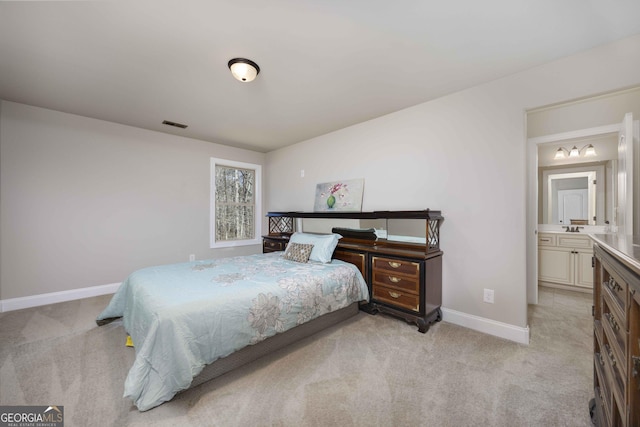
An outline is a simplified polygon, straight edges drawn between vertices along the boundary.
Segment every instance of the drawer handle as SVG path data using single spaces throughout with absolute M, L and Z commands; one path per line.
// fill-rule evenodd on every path
M 392 276 L 388 276 L 389 280 L 394 283 L 398 283 L 403 279 L 399 278 Z
M 611 290 L 616 291 L 622 291 L 622 289 L 621 285 L 618 284 L 613 277 L 610 277 L 607 283 L 607 285 Z
M 400 294 L 395 292 L 389 291 L 388 292 L 391 297 L 396 299 L 400 297 L 402 295 Z
M 605 346 L 605 350 L 606 349 L 608 355 L 611 360 L 611 364 L 613 368 L 614 367 L 616 366 L 616 361 L 613 352 L 611 348 L 607 343 Z
M 615 319 L 612 313 L 605 313 L 605 316 L 609 322 L 613 330 L 616 331 L 620 329 L 620 328 Z
M 541 238 L 540 241 L 543 242 L 550 242 L 551 239 L 547 238 Z
M 402 264 L 399 262 L 395 262 L 389 261 L 388 264 L 393 268 L 399 268 Z

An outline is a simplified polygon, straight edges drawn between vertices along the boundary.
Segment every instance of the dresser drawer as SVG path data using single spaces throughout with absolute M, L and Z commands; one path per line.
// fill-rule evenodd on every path
M 602 288 L 604 294 L 608 294 L 611 298 L 612 304 L 619 312 L 624 319 L 620 319 L 624 322 L 623 328 L 627 330 L 627 321 L 626 317 L 627 307 L 628 285 L 618 274 L 608 269 L 604 269 L 602 280 Z
M 597 387 L 599 387 L 598 393 L 603 405 L 604 413 L 606 419 L 611 420 L 614 414 L 620 414 L 619 403 L 626 390 L 626 382 L 620 372 L 618 365 L 619 361 L 612 348 L 606 328 L 601 325 L 608 321 L 604 318 L 603 322 L 596 321 L 595 326 L 594 354 L 595 382 Z
M 621 365 L 624 365 L 624 360 L 620 360 L 612 348 L 611 344 L 608 340 L 607 335 L 605 330 L 603 345 L 601 349 L 601 354 L 604 360 L 605 370 L 605 375 L 609 380 L 610 387 L 613 395 L 613 399 L 617 404 L 620 413 L 626 413 L 623 402 L 626 402 L 626 391 L 627 387 L 626 378 L 621 369 Z M 612 412 L 614 412 L 613 404 L 612 406 Z
M 420 310 L 419 296 L 417 295 L 401 291 L 395 288 L 391 288 L 374 284 L 372 287 L 373 299 L 395 306 L 400 307 L 417 312 L 421 311 Z
M 629 395 L 628 408 L 636 408 L 630 412 L 629 426 L 640 426 L 640 292 L 638 287 L 631 282 L 630 285 L 630 304 L 628 316 L 629 326 L 628 345 L 629 367 L 628 376 L 629 380 L 628 387 L 628 397 Z
M 372 281 L 374 285 L 378 285 L 395 288 L 399 290 L 409 292 L 415 294 L 419 294 L 419 282 L 418 278 L 394 273 L 384 270 L 374 269 Z
M 599 399 L 603 409 L 604 414 L 603 415 L 605 419 L 609 420 L 612 411 L 613 399 L 611 392 L 607 388 L 610 381 L 605 375 L 605 366 L 604 357 L 600 352 L 600 348 L 596 346 L 594 354 L 594 369 L 595 373 L 594 378 L 595 394 L 597 399 Z
M 602 307 L 602 320 L 601 322 L 609 344 L 615 355 L 617 360 L 624 360 L 627 353 L 628 338 L 624 320 L 620 318 L 620 316 L 617 311 L 611 309 L 612 303 L 611 298 L 606 292 L 603 296 Z M 621 367 L 622 371 L 626 374 L 626 367 L 624 362 Z
M 407 260 L 401 260 L 397 259 L 380 257 L 374 256 L 372 259 L 372 268 L 374 272 L 379 271 L 392 272 L 392 274 L 400 274 L 419 278 L 420 267 L 419 263 Z

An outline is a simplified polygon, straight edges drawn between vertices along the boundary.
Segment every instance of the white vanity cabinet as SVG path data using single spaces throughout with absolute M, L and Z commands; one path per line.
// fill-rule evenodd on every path
M 552 287 L 590 292 L 593 288 L 593 271 L 592 262 L 593 252 L 591 239 L 586 235 L 581 235 L 577 233 L 539 233 L 538 238 L 538 279 L 540 284 Z

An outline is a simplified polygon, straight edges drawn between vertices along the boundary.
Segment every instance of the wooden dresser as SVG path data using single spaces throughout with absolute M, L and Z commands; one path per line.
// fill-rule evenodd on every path
M 597 426 L 640 426 L 640 236 L 593 235 L 594 248 L 594 398 L 590 404 L 592 419 Z
M 377 242 L 371 245 L 364 242 L 355 242 L 345 239 L 345 243 L 341 241 L 334 254 L 334 258 L 353 263 L 359 267 L 369 286 L 370 302 L 361 306 L 362 310 L 372 314 L 381 312 L 390 314 L 417 325 L 419 332 L 425 333 L 431 324 L 442 319 L 441 305 L 442 301 L 442 250 L 425 252 L 424 247 L 418 247 L 406 244 L 398 244 L 387 242 Z
M 422 211 L 338 212 L 268 212 L 270 233 L 263 237 L 263 252 L 269 252 L 280 246 L 284 251 L 288 237 L 293 230 L 282 225 L 281 218 L 367 219 L 407 219 L 424 221 L 425 243 L 398 242 L 385 239 L 370 240 L 346 236 L 342 237 L 332 257 L 357 265 L 369 287 L 370 302 L 361 305 L 361 309 L 371 314 L 386 313 L 416 324 L 420 332 L 425 333 L 431 324 L 442 319 L 441 305 L 442 301 L 442 252 L 439 246 L 439 229 L 443 218 L 440 211 L 426 210 Z

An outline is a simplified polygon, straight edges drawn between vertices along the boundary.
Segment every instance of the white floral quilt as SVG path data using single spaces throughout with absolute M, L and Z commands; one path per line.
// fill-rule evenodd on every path
M 147 268 L 135 272 L 127 278 L 97 320 L 123 317 L 124 328 L 132 337 L 137 357 L 125 381 L 124 396 L 132 399 L 140 411 L 145 411 L 171 399 L 176 393 L 189 387 L 193 378 L 207 365 L 248 345 L 253 344 L 327 313 L 343 308 L 354 302 L 368 300 L 367 286 L 359 271 L 354 265 L 335 260 L 328 264 L 310 262 L 305 264 L 286 260 L 277 252 L 273 253 L 193 262 Z

